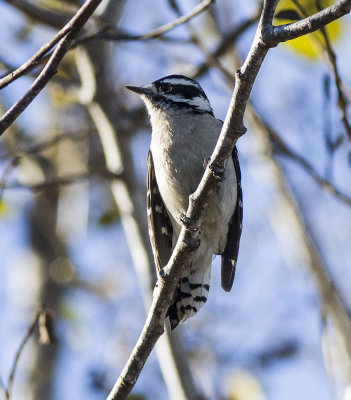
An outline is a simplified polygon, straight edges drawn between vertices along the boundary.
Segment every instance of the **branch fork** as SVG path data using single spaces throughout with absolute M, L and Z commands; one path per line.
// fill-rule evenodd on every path
M 272 25 L 273 16 L 279 0 L 265 0 L 257 31 L 250 50 L 244 64 L 236 73 L 236 81 L 230 105 L 218 141 L 197 190 L 189 198 L 189 204 L 187 212 L 183 219 L 183 226 L 173 253 L 158 282 L 158 292 L 155 297 L 145 325 L 137 343 L 121 375 L 107 400 L 125 400 L 133 386 L 125 390 L 125 378 L 130 374 L 135 374 L 133 381 L 135 382 L 150 352 L 163 331 L 164 321 L 169 304 L 180 276 L 192 250 L 191 240 L 198 236 L 204 210 L 219 181 L 213 171 L 224 171 L 225 164 L 232 152 L 236 142 L 246 131 L 243 121 L 245 111 L 253 85 L 263 61 L 269 49 L 276 46 L 282 41 L 288 40 L 311 32 L 349 12 L 351 8 L 351 0 L 338 0 L 334 5 L 311 17 L 291 24 L 276 27 Z

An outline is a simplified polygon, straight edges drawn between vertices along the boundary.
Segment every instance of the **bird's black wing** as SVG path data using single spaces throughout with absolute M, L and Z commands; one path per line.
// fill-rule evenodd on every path
M 230 291 L 232 287 L 235 274 L 237 259 L 239 250 L 239 246 L 242 229 L 243 211 L 243 204 L 241 182 L 241 174 L 237 150 L 235 146 L 232 155 L 237 182 L 237 200 L 235 210 L 230 222 L 229 227 L 226 246 L 221 258 L 221 282 L 222 288 L 226 291 Z
M 171 222 L 159 191 L 156 179 L 153 160 L 151 151 L 149 151 L 147 160 L 148 162 L 147 187 L 147 215 L 150 240 L 157 270 L 160 271 L 167 263 L 172 252 L 172 240 L 173 230 Z

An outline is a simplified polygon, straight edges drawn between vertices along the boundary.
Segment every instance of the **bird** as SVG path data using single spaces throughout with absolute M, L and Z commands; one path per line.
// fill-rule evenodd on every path
M 175 74 L 164 77 L 144 86 L 126 86 L 126 88 L 138 94 L 146 105 L 152 127 L 151 143 L 147 159 L 148 164 L 147 183 L 147 214 L 149 234 L 157 272 L 161 274 L 171 255 L 180 233 L 189 203 L 189 197 L 197 188 L 220 134 L 223 122 L 216 118 L 205 92 L 197 81 L 182 75 Z M 232 287 L 235 274 L 242 228 L 243 208 L 240 165 L 236 146 L 226 164 L 225 177 L 217 186 L 205 209 L 199 235 L 200 241 L 197 249 L 191 253 L 190 261 L 184 267 L 167 313 L 172 331 L 181 322 L 185 321 L 197 313 L 207 300 L 210 288 L 211 266 L 214 255 L 221 255 L 221 285 L 224 290 L 229 292 Z

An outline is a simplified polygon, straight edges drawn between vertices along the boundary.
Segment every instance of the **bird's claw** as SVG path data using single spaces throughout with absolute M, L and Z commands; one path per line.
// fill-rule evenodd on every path
M 199 229 L 200 228 L 194 227 L 195 221 L 194 219 L 187 217 L 183 212 L 180 216 L 180 221 L 184 224 L 186 228 L 194 232 L 197 232 Z
M 199 248 L 200 244 L 200 240 L 198 237 L 194 239 L 184 239 L 184 241 L 183 242 L 189 246 L 192 250 L 197 250 L 195 249 Z

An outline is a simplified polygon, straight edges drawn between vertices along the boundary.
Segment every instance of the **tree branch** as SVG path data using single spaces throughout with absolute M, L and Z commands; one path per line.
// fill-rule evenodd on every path
M 180 17 L 173 21 L 153 30 L 147 34 L 135 35 L 125 33 L 121 32 L 107 32 L 106 29 L 98 30 L 100 31 L 90 34 L 88 33 L 80 37 L 77 41 L 77 43 L 93 39 L 101 39 L 134 41 L 139 40 L 147 40 L 157 38 L 179 26 L 192 19 L 207 9 L 215 0 L 205 0 L 197 6 L 190 12 Z
M 5 395 L 5 399 L 8 400 L 11 398 L 13 384 L 16 371 L 19 360 L 27 342 L 33 334 L 34 330 L 38 323 L 39 318 L 42 311 L 40 308 L 36 313 L 30 325 L 27 330 L 27 331 L 18 348 L 15 355 L 8 380 L 7 386 L 6 388 L 4 382 L 0 379 L 0 385 Z
M 182 269 L 189 257 L 192 250 L 192 246 L 198 239 L 203 212 L 218 182 L 211 171 L 214 166 L 218 169 L 224 169 L 226 161 L 229 157 L 236 142 L 245 131 L 243 120 L 245 110 L 251 91 L 252 87 L 262 63 L 269 49 L 279 43 L 275 36 L 269 32 L 274 32 L 275 27 L 271 26 L 277 0 L 271 1 L 265 0 L 264 5 L 257 31 L 249 53 L 243 65 L 236 73 L 236 83 L 231 101 L 219 139 L 212 155 L 211 160 L 197 189 L 189 198 L 189 206 L 187 212 L 187 216 L 192 223 L 182 227 L 176 246 L 168 263 L 164 269 L 164 273 L 159 279 L 156 293 L 144 327 L 127 363 L 110 394 L 107 400 L 122 400 L 126 398 L 134 386 L 147 359 L 156 342 L 163 332 L 165 316 L 177 283 L 182 273 Z M 318 14 L 317 22 L 312 17 L 312 27 L 317 26 L 314 30 L 346 13 L 342 6 L 344 2 L 339 1 L 341 10 L 333 8 L 327 13 Z M 298 36 L 294 30 L 296 37 L 308 32 L 308 28 L 298 30 Z M 285 26 L 280 31 L 285 32 Z M 331 12 L 333 18 L 329 17 Z
M 238 138 L 242 136 L 246 130 L 243 124 L 244 111 L 254 82 L 261 65 L 268 50 L 267 46 L 260 40 L 261 32 L 258 28 L 254 41 L 244 65 L 236 74 L 236 83 L 230 106 L 217 144 L 205 171 L 204 175 L 197 189 L 189 198 L 189 205 L 186 216 L 192 223 L 182 227 L 176 246 L 168 263 L 165 267 L 163 276 L 158 279 L 158 291 L 155 296 L 144 327 L 135 347 L 126 365 L 109 396 L 108 400 L 124 400 L 132 389 L 148 357 L 156 342 L 163 332 L 165 316 L 177 283 L 181 275 L 183 267 L 188 259 L 193 248 L 192 244 L 197 242 L 203 213 L 206 206 L 217 185 L 218 181 L 212 172 L 213 167 L 224 170 L 226 162 L 230 155 Z
M 325 48 L 332 70 L 334 76 L 334 80 L 337 92 L 337 103 L 339 108 L 341 112 L 341 118 L 347 134 L 350 141 L 351 139 L 351 125 L 348 119 L 346 108 L 347 106 L 347 99 L 343 89 L 342 81 L 340 75 L 338 67 L 336 60 L 336 55 L 330 42 L 328 33 L 326 29 L 322 26 L 321 32 L 325 42 Z M 317 3 L 319 7 L 319 0 Z
M 6 0 L 7 3 L 21 11 L 30 17 L 38 20 L 44 23 L 53 27 L 59 28 L 68 22 L 70 18 L 70 14 L 55 12 L 44 8 L 32 2 L 24 0 Z
M 268 24 L 265 25 L 262 31 L 262 38 L 266 44 L 273 48 L 281 42 L 288 41 L 315 31 L 349 13 L 351 9 L 351 0 L 337 0 L 335 3 L 323 10 L 301 20 L 293 23 L 276 26 Z M 273 4 L 276 0 L 270 2 Z
M 51 78 L 56 74 L 60 63 L 67 51 L 68 51 L 73 40 L 101 2 L 103 0 L 87 0 L 84 4 L 66 26 L 55 36 L 53 40 L 61 33 L 63 35 L 45 67 L 23 97 L 14 104 L 3 116 L 0 120 L 0 136 L 6 130 L 25 109 L 30 103 L 46 85 Z
M 76 64 L 81 81 L 81 89 L 78 96 L 82 105 L 85 106 L 95 126 L 100 139 L 107 168 L 112 171 L 121 171 L 125 172 L 121 180 L 117 178 L 110 181 L 111 192 L 120 213 L 120 221 L 124 231 L 130 253 L 136 272 L 145 306 L 148 311 L 152 298 L 152 291 L 156 278 L 153 256 L 149 242 L 145 208 L 145 192 L 141 188 L 138 182 L 131 153 L 130 132 L 135 126 L 135 121 L 131 122 L 131 115 L 127 113 L 110 83 L 110 69 L 109 44 L 105 42 L 98 46 L 92 43 L 86 43 L 86 49 L 81 46 L 75 52 Z M 166 383 L 170 399 L 179 400 L 197 400 L 201 397 L 198 393 L 188 366 L 186 354 L 179 343 L 174 343 L 176 336 L 167 332 L 157 344 L 157 355 L 159 359 L 160 369 Z M 109 13 L 107 22 L 111 25 L 115 24 L 119 17 L 114 13 Z

